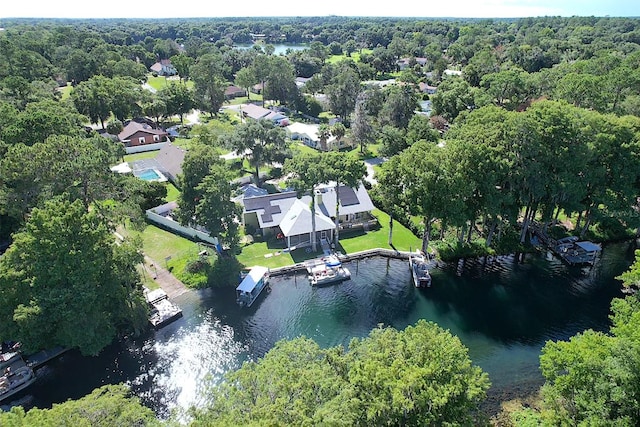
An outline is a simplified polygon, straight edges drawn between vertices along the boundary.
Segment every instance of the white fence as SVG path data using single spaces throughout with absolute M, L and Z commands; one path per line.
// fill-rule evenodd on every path
M 156 213 L 151 210 L 147 210 L 146 215 L 149 220 L 155 223 L 175 231 L 185 236 L 193 237 L 194 239 L 198 239 L 216 245 L 218 244 L 218 239 L 209 235 L 209 234 L 192 228 L 183 226 L 176 222 Z
M 151 144 L 147 144 L 138 146 L 125 147 L 126 153 L 129 154 L 145 152 L 152 151 L 157 151 L 163 148 L 167 143 L 167 141 L 163 142 Z

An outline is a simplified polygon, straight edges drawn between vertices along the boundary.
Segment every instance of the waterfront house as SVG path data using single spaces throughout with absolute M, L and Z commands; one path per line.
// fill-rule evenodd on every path
M 310 243 L 313 230 L 310 205 L 311 201 L 311 194 L 306 194 L 299 200 L 295 191 L 286 192 L 254 197 L 247 197 L 243 199 L 243 224 L 254 229 L 264 236 L 280 236 L 285 239 L 287 247 L 306 245 Z M 362 185 L 355 189 L 340 185 L 339 198 L 339 225 L 341 229 L 348 229 L 360 227 L 366 228 L 377 222 L 371 213 L 374 206 L 364 186 Z M 330 241 L 333 237 L 336 200 L 335 182 L 316 187 L 314 194 L 316 201 L 315 215 L 316 223 L 316 240 L 324 239 Z

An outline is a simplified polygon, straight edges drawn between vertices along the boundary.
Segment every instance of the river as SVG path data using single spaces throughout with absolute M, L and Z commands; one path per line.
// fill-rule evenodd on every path
M 98 357 L 82 357 L 78 352 L 69 352 L 37 371 L 38 381 L 10 405 L 49 407 L 53 403 L 82 397 L 103 384 L 123 382 L 130 384 L 136 394 L 161 417 L 166 417 L 172 409 L 205 404 L 205 389 L 215 384 L 225 372 L 238 367 L 245 360 L 262 356 L 280 339 L 303 335 L 315 340 L 322 346 L 347 345 L 351 338 L 365 336 L 379 324 L 403 328 L 422 318 L 433 321 L 458 336 L 468 348 L 471 359 L 489 374 L 492 385 L 486 407 L 495 412 L 501 399 L 525 396 L 540 386 L 543 380 L 538 368 L 540 351 L 546 340 L 563 340 L 585 329 L 607 330 L 610 300 L 622 294 L 616 276 L 627 269 L 633 260 L 634 243 L 607 245 L 593 268 L 568 267 L 549 254 L 529 254 L 520 262 L 513 256 L 468 260 L 442 265 L 432 271 L 433 287 L 429 289 L 413 288 L 407 262 L 377 257 L 349 263 L 353 280 L 334 286 L 311 288 L 304 275 L 272 278 L 272 292 L 263 294 L 252 308 L 242 310 L 235 303 L 232 290 L 205 290 L 184 294 L 174 301 L 183 309 L 183 318 L 156 332 L 109 346 Z

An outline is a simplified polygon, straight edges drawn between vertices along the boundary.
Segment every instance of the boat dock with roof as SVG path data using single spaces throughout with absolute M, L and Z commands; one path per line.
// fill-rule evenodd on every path
M 242 307 L 251 307 L 251 306 L 259 296 L 264 289 L 268 287 L 270 271 L 267 267 L 259 266 L 254 266 L 242 280 L 242 282 L 236 287 L 237 303 Z

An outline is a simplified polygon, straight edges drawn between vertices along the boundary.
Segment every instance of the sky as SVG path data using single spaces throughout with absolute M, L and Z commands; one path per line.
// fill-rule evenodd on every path
M 368 1 L 348 0 L 296 0 L 282 0 L 275 2 L 260 0 L 231 1 L 227 0 L 154 0 L 150 1 L 122 0 L 99 1 L 77 0 L 3 0 L 0 9 L 0 18 L 19 17 L 52 18 L 148 18 L 286 16 L 358 16 L 488 18 L 554 16 L 628 16 L 640 17 L 640 1 L 636 0 L 436 0 L 429 1 L 421 0 Z

